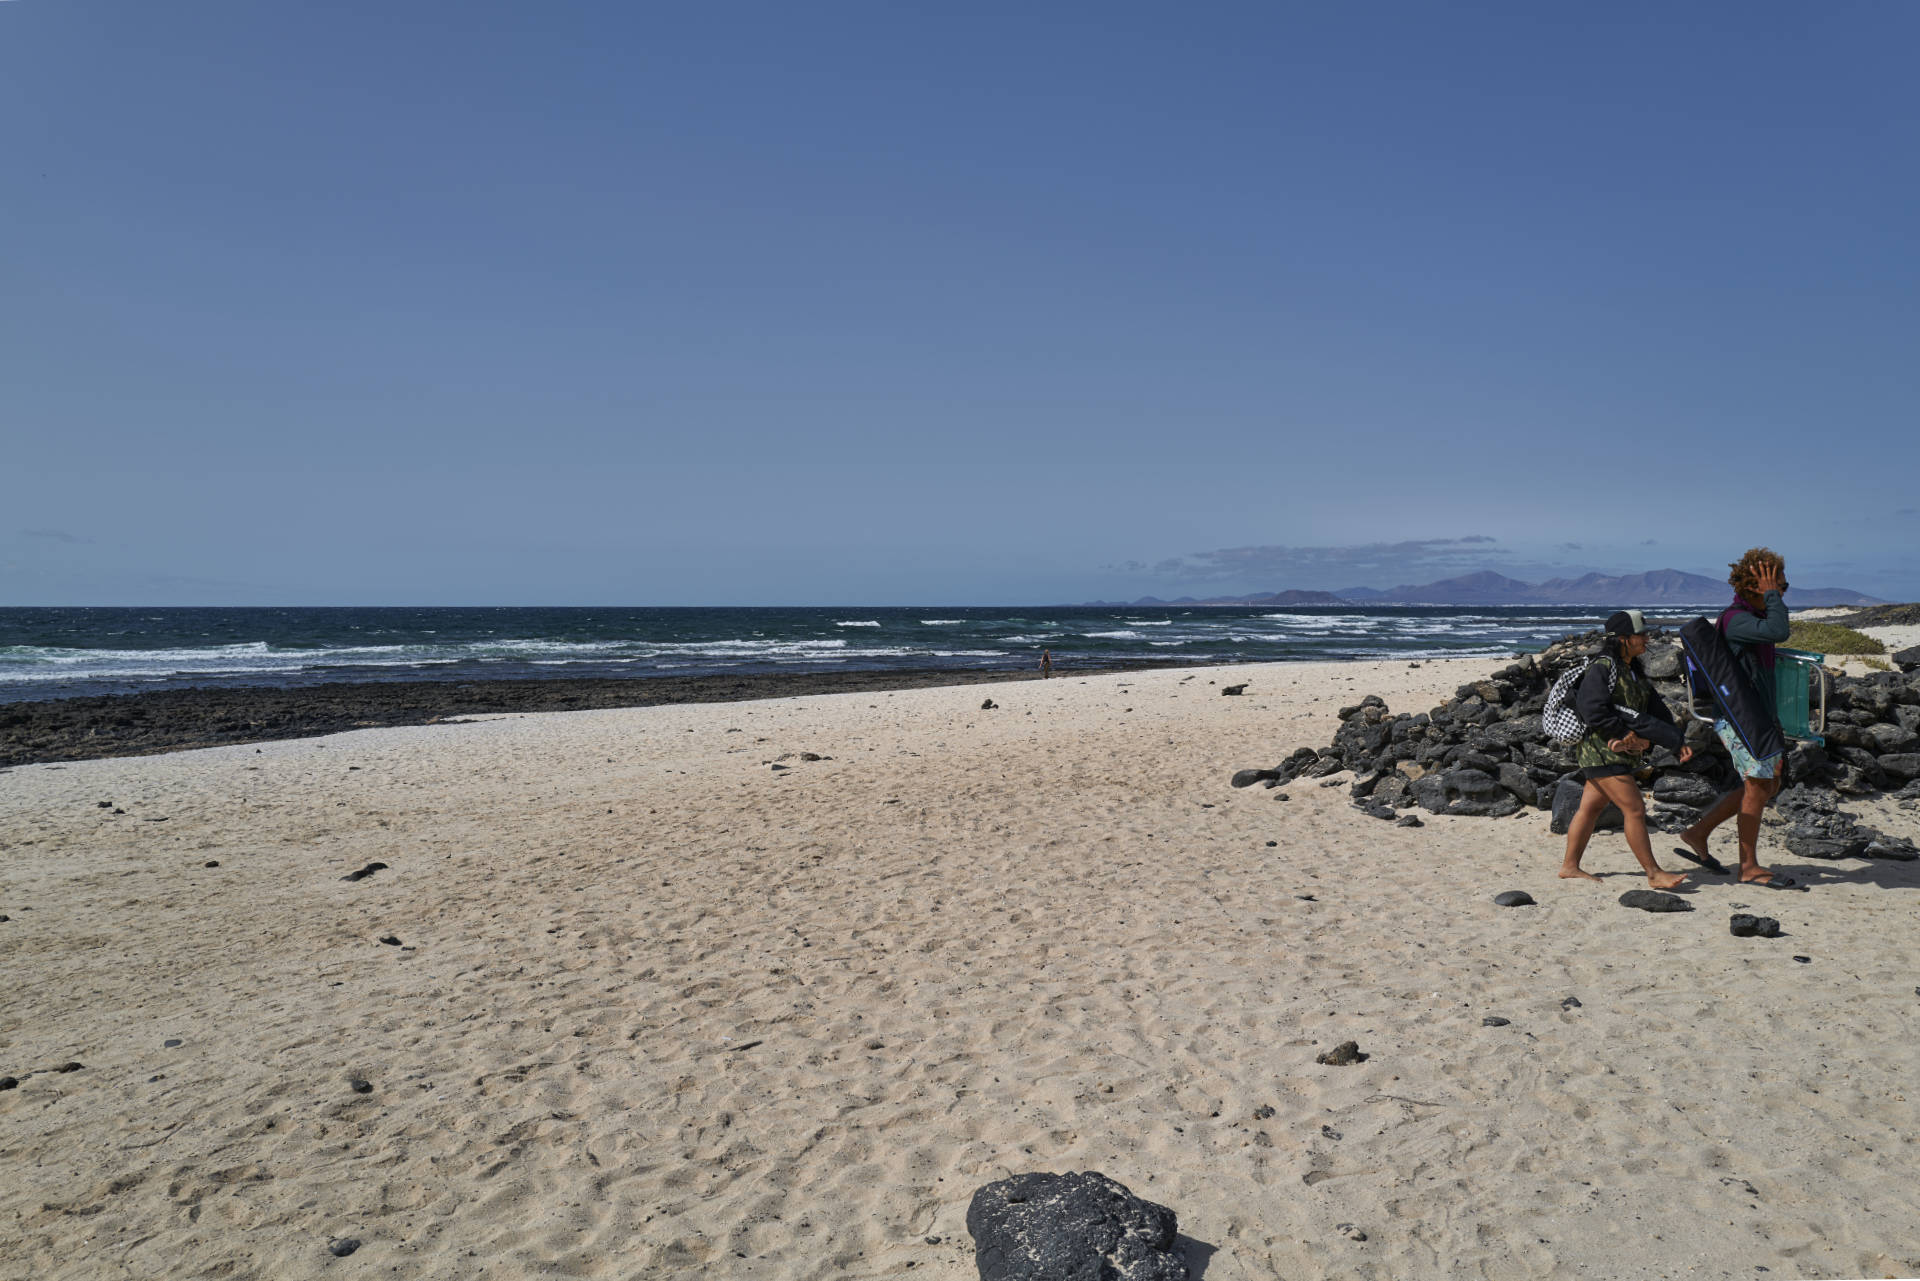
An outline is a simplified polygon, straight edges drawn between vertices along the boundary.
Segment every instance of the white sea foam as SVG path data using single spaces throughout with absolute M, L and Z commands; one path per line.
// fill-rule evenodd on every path
M 882 624 L 877 620 L 849 620 L 845 621 L 836 621 L 835 625 L 841 627 L 867 627 L 878 628 Z
M 923 625 L 928 626 L 937 626 L 956 625 L 964 623 L 967 620 L 957 619 L 922 619 L 918 621 Z
M 1141 639 L 1140 633 L 1129 630 L 1120 630 L 1116 631 L 1094 632 L 1080 633 L 1089 638 L 1112 639 Z

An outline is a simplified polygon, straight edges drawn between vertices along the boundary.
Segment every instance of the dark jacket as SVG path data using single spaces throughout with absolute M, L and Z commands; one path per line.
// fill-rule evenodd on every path
M 1790 622 L 1787 607 L 1777 590 L 1765 593 L 1765 615 L 1754 613 L 1741 601 L 1722 615 L 1721 630 L 1731 649 L 1770 711 L 1775 708 L 1777 695 L 1774 666 L 1770 659 L 1772 646 L 1783 643 L 1790 637 Z
M 1589 666 L 1576 689 L 1574 710 L 1591 732 L 1578 746 L 1577 758 L 1582 765 L 1638 763 L 1638 754 L 1614 752 L 1604 744 L 1634 732 L 1653 744 L 1677 751 L 1684 746 L 1684 735 L 1637 659 L 1623 666 L 1616 652 L 1603 655 Z M 1607 665 L 1612 665 L 1619 674 L 1614 691 L 1608 694 Z

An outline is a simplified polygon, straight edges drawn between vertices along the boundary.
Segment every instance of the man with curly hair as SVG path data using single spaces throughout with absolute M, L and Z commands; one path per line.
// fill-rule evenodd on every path
M 1720 616 L 1718 627 L 1767 709 L 1775 707 L 1775 646 L 1789 638 L 1790 622 L 1782 595 L 1787 589 L 1783 558 L 1768 548 L 1752 548 L 1730 566 L 1729 582 L 1736 595 L 1735 602 Z M 1787 887 L 1793 880 L 1757 865 L 1757 840 L 1763 812 L 1781 786 L 1781 755 L 1755 760 L 1729 721 L 1721 717 L 1714 726 L 1742 778 L 1742 787 L 1720 798 L 1680 839 L 1701 861 L 1712 865 L 1706 842 L 1713 829 L 1738 812 L 1739 880 Z

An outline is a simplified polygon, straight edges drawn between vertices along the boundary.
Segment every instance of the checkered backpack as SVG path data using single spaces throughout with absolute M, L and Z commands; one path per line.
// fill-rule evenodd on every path
M 1597 659 L 1588 658 L 1556 679 L 1547 696 L 1542 713 L 1543 730 L 1549 739 L 1564 746 L 1576 744 L 1587 734 L 1588 728 L 1576 713 L 1572 705 L 1579 684 L 1586 671 Z M 1618 680 L 1614 662 L 1607 662 L 1606 667 L 1608 697 L 1612 696 Z

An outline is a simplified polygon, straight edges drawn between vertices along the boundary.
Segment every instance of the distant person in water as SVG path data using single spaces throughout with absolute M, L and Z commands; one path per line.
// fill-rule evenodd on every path
M 1787 589 L 1783 558 L 1767 548 L 1752 548 L 1728 568 L 1736 601 L 1721 614 L 1717 625 L 1768 710 L 1776 709 L 1775 646 L 1789 639 L 1790 620 L 1782 595 Z M 1757 840 L 1763 812 L 1781 787 L 1781 754 L 1756 761 L 1725 717 L 1715 721 L 1715 732 L 1727 748 L 1742 779 L 1742 787 L 1723 796 L 1680 838 L 1695 857 L 1711 865 L 1714 861 L 1708 853 L 1708 837 L 1717 826 L 1738 812 L 1739 879 L 1744 882 L 1771 882 L 1786 886 L 1794 882 L 1757 865 Z
M 1654 689 L 1639 661 L 1648 644 L 1644 616 L 1636 609 L 1613 613 L 1605 622 L 1607 637 L 1603 650 L 1588 667 L 1577 688 L 1573 709 L 1589 731 L 1574 747 L 1575 760 L 1585 781 L 1580 806 L 1569 825 L 1560 877 L 1599 880 L 1581 867 L 1581 859 L 1600 816 L 1610 802 L 1624 815 L 1626 841 L 1653 888 L 1663 890 L 1679 885 L 1686 876 L 1660 868 L 1651 851 L 1643 797 L 1635 779 L 1645 753 L 1655 744 L 1675 750 L 1683 763 L 1693 756 L 1669 709 Z
M 1050 650 L 1043 649 L 1040 661 L 1040 669 L 1043 679 L 1052 676 L 1053 666 Z

